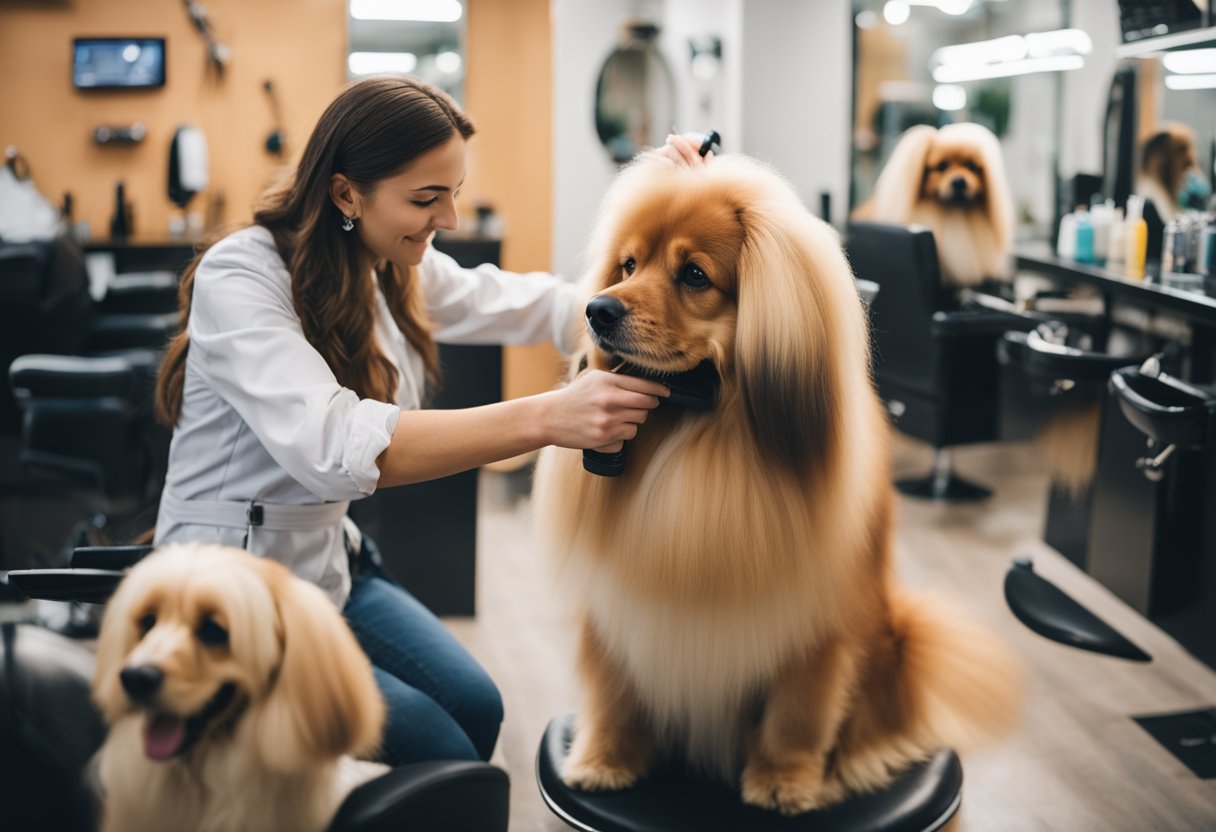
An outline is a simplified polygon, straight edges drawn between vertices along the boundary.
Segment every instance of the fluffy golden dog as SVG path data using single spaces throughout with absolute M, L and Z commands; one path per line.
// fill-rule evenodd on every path
M 111 729 L 99 755 L 105 832 L 137 832 L 166 829 L 229 832 L 325 829 L 349 790 L 385 768 L 343 757 L 373 750 L 379 741 L 385 710 L 369 663 L 336 608 L 317 588 L 296 578 L 278 564 L 226 546 L 190 544 L 163 547 L 133 568 L 109 603 L 103 621 L 92 693 Z
M 924 125 L 913 127 L 902 136 L 879 177 L 870 200 L 853 212 L 856 218 L 905 225 L 921 225 L 933 231 L 943 280 L 950 286 L 975 286 L 987 278 L 1007 279 L 1014 233 L 1014 208 L 1007 182 L 999 141 L 988 129 L 974 123 L 957 123 L 938 129 Z
M 964 745 L 1007 728 L 1016 709 L 1016 673 L 1002 644 L 897 585 L 891 565 L 892 502 L 887 421 L 871 384 L 867 320 L 834 230 L 805 211 L 792 187 L 772 171 L 745 157 L 725 156 L 696 171 L 644 156 L 621 174 L 606 199 L 588 280 L 591 292 L 619 300 L 625 314 L 585 335 L 587 365 L 603 371 L 620 358 L 655 371 L 681 371 L 710 359 L 722 378 L 712 412 L 659 406 L 628 445 L 625 474 L 609 479 L 584 473 L 579 451 L 546 448 L 539 463 L 535 495 L 539 528 L 555 551 L 582 613 L 578 665 L 586 695 L 563 777 L 569 785 L 591 790 L 627 788 L 661 756 L 674 755 L 695 769 L 740 786 L 744 801 L 796 814 L 887 783 L 894 771 L 946 744 Z
M 1199 168 L 1195 144 L 1195 133 L 1189 126 L 1175 122 L 1168 122 L 1160 125 L 1158 130 L 1145 141 L 1141 155 L 1141 164 L 1136 178 L 1135 192 L 1151 199 L 1163 223 L 1173 219 L 1179 212 L 1179 196 L 1188 176 Z

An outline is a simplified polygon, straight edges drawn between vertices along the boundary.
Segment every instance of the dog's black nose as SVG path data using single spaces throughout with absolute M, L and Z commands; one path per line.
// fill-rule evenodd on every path
M 627 309 L 621 301 L 611 296 L 597 295 L 590 300 L 586 308 L 586 316 L 591 327 L 598 334 L 606 334 L 614 328 L 627 314 Z
M 955 195 L 961 195 L 966 191 L 967 187 L 966 180 L 960 176 L 953 179 L 952 178 L 951 185 L 952 190 Z
M 146 703 L 154 697 L 163 684 L 164 674 L 160 669 L 152 665 L 143 665 L 123 669 L 120 673 L 120 681 L 128 696 L 134 701 Z

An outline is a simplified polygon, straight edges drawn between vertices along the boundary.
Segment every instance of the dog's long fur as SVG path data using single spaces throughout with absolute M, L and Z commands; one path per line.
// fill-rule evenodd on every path
M 987 278 L 1008 278 L 1015 223 L 1014 206 L 1007 182 L 999 141 L 989 130 L 975 123 L 956 123 L 937 129 L 923 124 L 909 129 L 900 139 L 880 175 L 871 198 L 853 213 L 856 218 L 905 225 L 921 225 L 933 231 L 944 282 L 957 286 L 975 286 Z M 956 180 L 962 183 L 961 191 L 951 187 Z
M 1016 710 L 1018 684 L 1010 655 L 1000 643 L 895 581 L 891 564 L 892 500 L 887 423 L 871 384 L 867 324 L 836 234 L 802 207 L 792 187 L 768 168 L 741 156 L 725 156 L 696 171 L 645 155 L 620 175 L 605 201 L 587 283 L 591 293 L 615 296 L 629 310 L 617 333 L 586 336 L 585 355 L 591 368 L 606 369 L 614 354 L 651 369 L 677 372 L 712 358 L 723 381 L 711 413 L 660 406 L 627 447 L 627 471 L 617 479 L 584 473 L 579 452 L 551 447 L 542 454 L 534 493 L 539 527 L 556 554 L 581 610 L 579 669 L 587 695 L 563 778 L 586 789 L 617 789 L 635 782 L 661 754 L 676 754 L 704 773 L 740 784 L 746 802 L 794 813 L 835 802 L 848 792 L 879 788 L 897 769 L 945 744 L 964 746 L 1007 729 Z M 693 262 L 713 285 L 694 289 L 679 277 Z
M 284 830 L 319 832 L 327 827 L 344 797 L 354 786 L 386 769 L 343 756 L 375 750 L 386 712 L 369 663 L 336 608 L 317 588 L 296 578 L 280 565 L 222 545 L 189 544 L 164 547 L 134 567 L 106 607 L 92 692 L 111 729 L 99 755 L 105 832 L 135 832 L 170 829 L 194 832 L 246 832 Z M 147 753 L 147 733 L 157 714 L 196 716 L 211 703 L 215 710 L 192 741 L 170 759 L 154 760 Z M 153 701 L 134 702 L 119 680 L 122 669 L 152 666 L 164 673 L 163 685 Z M 215 644 L 213 628 L 204 641 L 202 628 L 216 625 L 227 633 L 226 644 Z M 230 684 L 231 698 L 218 693 Z

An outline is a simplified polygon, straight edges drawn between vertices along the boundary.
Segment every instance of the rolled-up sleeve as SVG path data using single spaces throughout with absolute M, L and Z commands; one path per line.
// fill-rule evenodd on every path
M 265 255 L 257 247 L 220 245 L 208 253 L 196 272 L 189 329 L 191 360 L 205 381 L 239 414 L 275 461 L 295 479 L 324 502 L 356 499 L 374 493 L 380 474 L 375 460 L 390 442 L 400 414 L 398 406 L 360 397 L 353 391 L 340 385 L 323 358 L 306 339 L 290 300 L 289 281 L 271 276 L 282 262 L 268 263 L 264 274 L 258 259 Z
M 482 344 L 526 344 L 550 341 L 565 355 L 574 350 L 582 322 L 582 292 L 577 286 L 547 272 L 509 273 L 489 264 L 466 270 L 450 257 L 433 249 L 428 251 L 420 267 L 423 289 L 436 340 L 447 343 Z

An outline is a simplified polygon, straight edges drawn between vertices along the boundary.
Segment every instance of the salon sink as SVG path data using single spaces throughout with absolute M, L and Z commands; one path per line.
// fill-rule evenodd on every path
M 1148 437 L 1166 445 L 1175 445 L 1183 449 L 1203 447 L 1212 437 L 1213 419 L 1216 415 L 1216 395 L 1165 374 L 1149 375 L 1134 367 L 1126 367 L 1112 372 L 1110 379 L 1110 386 L 1116 397 L 1121 410 L 1129 422 Z

